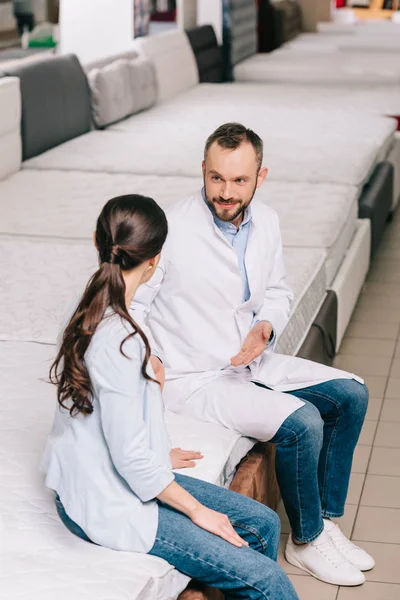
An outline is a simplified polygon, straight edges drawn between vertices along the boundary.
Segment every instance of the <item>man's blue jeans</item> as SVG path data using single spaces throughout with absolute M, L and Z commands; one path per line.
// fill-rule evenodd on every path
M 238 548 L 218 537 L 196 526 L 188 517 L 164 504 L 159 503 L 159 522 L 155 542 L 149 554 L 165 559 L 183 573 L 204 583 L 222 590 L 226 598 L 254 600 L 296 600 L 298 597 L 290 581 L 276 561 L 279 547 L 280 527 L 279 519 L 275 513 L 263 505 L 239 494 L 194 478 L 178 474 L 175 478 L 177 482 L 207 507 L 227 515 L 239 535 L 249 543 L 249 547 Z M 57 509 L 62 521 L 73 533 L 90 542 L 85 534 L 66 514 L 60 500 L 56 499 Z
M 323 517 L 339 517 L 343 515 L 350 477 L 353 455 L 363 424 L 368 404 L 368 388 L 352 379 L 338 379 L 295 391 L 288 392 L 305 401 L 305 405 L 292 414 L 287 418 L 271 441 L 276 444 L 276 473 L 282 497 L 294 537 L 300 542 L 311 542 L 323 531 Z

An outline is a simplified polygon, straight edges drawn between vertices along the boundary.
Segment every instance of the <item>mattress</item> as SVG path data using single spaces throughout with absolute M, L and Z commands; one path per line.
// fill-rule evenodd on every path
M 301 82 L 305 84 L 334 85 L 340 84 L 353 86 L 360 85 L 400 85 L 400 66 L 395 53 L 359 53 L 347 52 L 344 61 L 343 53 L 337 52 L 328 53 L 318 52 L 306 54 L 278 50 L 269 55 L 258 54 L 248 58 L 234 67 L 234 77 L 236 81 L 281 82 Z
M 246 103 L 249 109 L 263 105 L 269 109 L 277 108 L 290 110 L 307 109 L 314 112 L 329 114 L 334 113 L 336 117 L 343 113 L 354 118 L 358 119 L 362 113 L 374 115 L 395 115 L 400 114 L 400 87 L 392 86 L 366 86 L 350 87 L 346 85 L 339 85 L 330 87 L 323 84 L 310 87 L 299 82 L 290 82 L 273 83 L 263 86 L 256 82 L 228 84 L 203 84 L 194 88 L 180 98 L 180 105 L 184 111 L 184 102 L 193 104 L 197 102 L 200 106 L 204 106 L 205 101 L 212 96 L 213 100 L 218 103 L 228 96 L 231 104 Z M 365 124 L 361 124 L 359 135 L 364 135 Z M 130 121 L 119 124 L 121 129 Z
M 337 294 L 338 304 L 337 340 L 336 350 L 338 351 L 350 320 L 369 269 L 371 244 L 371 225 L 369 219 L 359 219 L 357 226 L 357 230 L 350 247 L 347 252 L 346 256 L 331 288 Z
M 0 225 L 0 234 L 6 234 L 74 239 L 91 239 L 100 210 L 107 200 L 114 196 L 127 193 L 139 193 L 153 197 L 165 210 L 184 197 L 188 197 L 201 188 L 202 182 L 201 178 L 134 175 L 113 175 L 101 173 L 57 171 L 31 171 L 25 170 L 4 181 L 0 187 L 0 210 L 2 214 Z M 323 248 L 327 253 L 327 282 L 332 282 L 355 230 L 358 208 L 357 201 L 358 191 L 355 187 L 324 184 L 289 183 L 268 181 L 257 191 L 256 198 L 274 208 L 279 216 L 283 242 L 286 247 Z M 304 223 L 304 227 L 299 227 L 299 223 Z
M 44 381 L 56 347 L 33 343 L 0 342 L 0 378 L 2 389 L 0 396 L 0 459 L 2 478 L 0 494 L 0 517 L 3 522 L 2 541 L 7 540 L 0 547 L 0 562 L 3 568 L 1 578 L 2 593 L 7 600 L 14 598 L 30 600 L 70 599 L 85 600 L 89 598 L 121 600 L 172 600 L 186 587 L 188 579 L 161 559 L 133 553 L 117 552 L 86 543 L 70 534 L 58 519 L 51 492 L 45 489 L 42 475 L 38 467 L 55 408 L 55 389 Z M 210 425 L 180 416 L 169 414 L 166 418 L 172 445 L 203 450 L 205 457 L 189 474 L 215 483 L 227 483 L 226 478 L 232 475 L 234 467 L 255 443 L 217 425 Z
M 284 258 L 287 274 L 287 281 L 293 291 L 294 298 L 288 323 L 277 343 L 276 351 L 283 354 L 294 355 L 298 352 L 326 296 L 326 280 L 325 263 L 326 255 L 323 250 L 300 248 L 284 248 Z
M 358 36 L 351 36 L 348 38 L 340 34 L 336 35 L 331 34 L 327 35 L 315 34 L 302 34 L 294 40 L 288 43 L 279 50 L 281 52 L 288 52 L 305 55 L 312 55 L 316 52 L 327 54 L 336 53 L 366 53 L 381 54 L 394 53 L 400 51 L 400 39 L 394 39 L 378 36 L 372 36 L 371 38 Z
M 221 109 L 220 116 L 216 113 L 208 119 L 190 113 L 190 127 L 187 120 L 176 112 L 174 121 L 162 127 L 163 138 L 155 145 L 153 134 L 159 138 L 160 128 L 150 112 L 147 125 L 134 132 L 94 131 L 79 137 L 27 161 L 22 166 L 27 169 L 58 170 L 69 170 L 93 172 L 195 176 L 200 176 L 204 143 L 210 132 L 228 118 L 227 111 Z M 302 181 L 331 183 L 360 186 L 367 180 L 375 164 L 385 156 L 392 143 L 396 123 L 376 117 L 379 136 L 371 135 L 366 123 L 364 129 L 367 133 L 365 140 L 351 134 L 351 119 L 347 119 L 340 132 L 340 127 L 329 118 L 314 119 L 314 126 L 300 125 L 303 116 L 287 110 L 282 120 L 282 125 L 275 135 L 268 131 L 267 121 L 264 129 L 260 124 L 254 110 L 247 120 L 245 124 L 256 129 L 264 139 L 264 162 L 269 168 L 270 178 L 279 181 Z M 302 135 L 294 135 L 287 123 L 289 115 Z M 273 112 L 269 117 L 270 123 L 279 123 L 278 113 Z M 332 135 L 323 134 L 329 123 Z M 180 128 L 173 127 L 178 121 Z
M 22 155 L 20 126 L 21 114 L 21 104 L 20 87 L 18 78 L 12 77 L 1 77 L 0 71 L 0 180 L 17 171 L 20 169 Z
M 358 189 L 354 187 L 323 184 L 293 183 L 286 183 L 267 180 L 257 192 L 256 198 L 274 208 L 279 217 L 283 246 L 290 248 L 318 248 L 326 250 L 326 261 L 325 265 L 327 284 L 332 283 L 356 230 L 358 210 Z
M 22 170 L 0 184 L 0 209 L 2 216 L 0 220 L 0 234 L 78 239 L 91 239 L 96 225 L 96 221 L 104 204 L 114 196 L 135 193 L 153 197 L 165 210 L 184 197 L 189 197 L 202 187 L 202 178 L 168 177 L 153 175 L 110 174 L 99 172 Z
M 58 332 L 65 314 L 73 308 L 88 279 L 96 269 L 96 252 L 91 242 L 47 239 L 14 239 L 0 239 L 0 271 L 2 275 L 0 282 L 0 303 L 3 309 L 0 314 L 0 341 L 33 341 L 45 344 L 55 344 Z M 286 248 L 285 253 L 289 282 L 293 288 L 295 297 L 291 319 L 279 343 L 280 351 L 290 354 L 296 352 L 299 339 L 306 333 L 322 301 L 326 289 L 325 252 L 318 249 L 297 249 Z

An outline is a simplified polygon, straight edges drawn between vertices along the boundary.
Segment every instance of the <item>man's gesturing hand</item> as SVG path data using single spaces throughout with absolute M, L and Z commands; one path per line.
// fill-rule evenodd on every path
M 241 351 L 231 359 L 231 364 L 236 367 L 242 365 L 248 365 L 259 356 L 266 348 L 273 330 L 272 324 L 266 321 L 262 321 L 258 323 L 251 329 L 244 342 Z

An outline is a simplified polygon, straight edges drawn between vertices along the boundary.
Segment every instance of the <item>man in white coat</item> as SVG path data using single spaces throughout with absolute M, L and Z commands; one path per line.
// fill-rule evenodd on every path
M 207 140 L 203 164 L 204 188 L 199 193 L 176 204 L 168 211 L 169 233 L 158 271 L 150 282 L 151 288 L 144 286 L 133 305 L 134 317 L 144 327 L 152 348 L 151 362 L 160 381 L 165 379 L 164 398 L 168 409 L 208 422 L 217 423 L 251 438 L 276 443 L 276 470 L 283 501 L 293 530 L 284 552 L 289 562 L 322 580 L 336 585 L 358 585 L 366 581 L 363 572 L 375 566 L 372 557 L 349 541 L 331 519 L 343 515 L 348 488 L 353 454 L 364 421 L 368 400 L 368 391 L 362 380 L 355 375 L 299 358 L 274 353 L 274 347 L 287 323 L 292 295 L 286 283 L 278 218 L 273 209 L 252 199 L 266 178 L 267 169 L 262 167 L 263 143 L 257 134 L 237 123 L 228 123 L 217 129 Z

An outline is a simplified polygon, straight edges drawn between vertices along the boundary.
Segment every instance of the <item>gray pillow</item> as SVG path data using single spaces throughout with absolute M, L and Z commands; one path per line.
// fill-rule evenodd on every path
M 150 107 L 156 103 L 157 97 L 157 89 L 155 71 L 153 64 L 144 56 L 139 56 L 129 62 L 130 82 L 133 101 L 132 110 L 132 114 Z
M 101 68 L 92 69 L 88 74 L 88 78 L 91 90 L 93 119 L 97 127 L 103 128 L 132 114 L 133 100 L 131 88 L 131 61 L 124 59 L 119 59 Z

